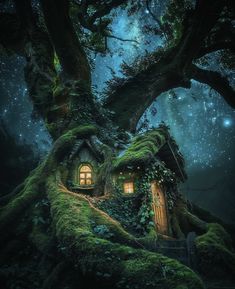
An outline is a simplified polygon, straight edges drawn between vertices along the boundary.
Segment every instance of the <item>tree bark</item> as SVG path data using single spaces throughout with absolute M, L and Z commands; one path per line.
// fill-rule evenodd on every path
M 65 78 L 84 82 L 90 87 L 91 81 L 90 66 L 88 62 L 87 57 L 82 46 L 78 39 L 69 15 L 69 1 L 65 0 L 41 0 L 42 7 L 46 24 L 51 38 L 53 42 L 55 49 L 63 69 L 64 74 Z
M 50 288 L 54 282 L 51 277 L 55 276 L 63 267 L 63 262 L 69 261 L 75 269 L 79 268 L 83 274 L 110 288 L 128 288 L 130 285 L 137 289 L 166 288 L 178 289 L 183 288 L 197 289 L 204 288 L 200 278 L 188 268 L 173 260 L 143 248 L 144 240 L 139 240 L 122 228 L 121 224 L 94 206 L 90 200 L 83 195 L 74 193 L 68 190 L 61 177 L 63 166 L 68 165 L 67 161 L 77 141 L 81 139 L 81 132 L 79 125 L 84 125 L 97 129 L 95 136 L 104 147 L 109 142 L 111 151 L 115 151 L 114 143 L 119 141 L 116 134 L 117 128 L 134 132 L 141 116 L 154 99 L 163 92 L 176 87 L 190 87 L 190 79 L 193 78 L 209 84 L 222 94 L 229 103 L 234 105 L 234 91 L 225 80 L 216 73 L 202 71 L 191 64 L 197 58 L 205 37 L 219 17 L 223 1 L 198 1 L 192 25 L 185 31 L 184 38 L 178 45 L 156 53 L 153 63 L 129 79 L 108 97 L 104 107 L 114 112 L 113 121 L 103 115 L 104 110 L 92 95 L 90 69 L 86 54 L 77 36 L 69 16 L 69 0 L 41 0 L 44 18 L 50 37 L 36 23 L 29 0 L 16 1 L 17 12 L 21 20 L 21 25 L 27 38 L 25 49 L 27 59 L 26 78 L 34 105 L 43 117 L 50 132 L 55 140 L 53 147 L 47 158 L 25 181 L 24 186 L 10 202 L 2 206 L 0 215 L 1 247 L 8 241 L 23 234 L 22 223 L 27 222 L 27 242 L 32 244 L 37 254 L 42 255 L 46 248 L 52 256 L 56 255 L 59 260 L 58 265 L 44 284 L 44 288 Z M 187 231 L 185 224 L 204 232 L 207 224 L 190 213 L 182 198 L 179 203 L 179 211 L 175 210 L 173 223 L 178 237 L 182 237 Z M 63 68 L 64 79 L 58 76 L 54 67 L 54 49 Z M 111 233 L 110 236 L 100 236 L 93 228 L 104 224 Z M 209 22 L 199 19 L 199 15 L 204 17 L 213 3 L 213 14 Z M 43 210 L 37 206 L 45 201 L 47 209 L 44 215 L 45 220 L 40 218 Z M 48 244 L 48 235 L 56 239 L 56 246 L 52 249 Z M 108 153 L 105 157 L 111 167 L 112 159 Z M 90 138 L 85 133 L 82 139 Z

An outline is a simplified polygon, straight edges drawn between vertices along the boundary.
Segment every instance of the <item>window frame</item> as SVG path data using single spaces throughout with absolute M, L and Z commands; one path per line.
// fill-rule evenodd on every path
M 79 165 L 78 174 L 78 184 L 81 186 L 88 187 L 93 185 L 94 184 L 93 175 L 93 169 L 91 165 L 87 163 L 86 163 Z M 87 166 L 90 170 L 91 171 L 82 171 L 82 168 Z M 84 174 L 84 177 L 81 177 L 81 174 Z M 81 183 L 81 180 L 84 180 L 84 183 Z M 90 177 L 87 177 L 88 174 L 90 174 Z M 89 180 L 89 184 L 88 182 Z

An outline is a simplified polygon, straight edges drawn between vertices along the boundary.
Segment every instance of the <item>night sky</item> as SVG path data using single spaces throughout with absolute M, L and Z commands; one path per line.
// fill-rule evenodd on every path
M 235 194 L 234 190 L 235 184 L 235 112 L 225 102 L 222 97 L 205 85 L 192 81 L 192 89 L 179 88 L 162 94 L 152 105 L 146 113 L 150 126 L 156 126 L 163 121 L 170 126 L 171 133 L 175 138 L 185 158 L 187 172 L 189 177 L 187 183 L 181 186 L 182 192 L 193 201 L 229 222 L 235 222 Z M 28 97 L 27 89 L 24 79 L 24 59 L 18 56 L 0 56 L 0 119 L 3 120 L 9 130 L 19 142 L 25 141 L 31 144 L 34 150 L 39 150 L 42 156 L 48 151 L 51 145 L 51 140 L 45 129 L 42 120 L 31 118 L 32 106 Z M 138 56 L 143 55 L 146 51 L 152 51 L 164 45 L 164 40 L 157 36 L 146 35 L 143 31 L 145 23 L 154 24 L 148 11 L 144 9 L 134 16 L 128 17 L 125 11 L 117 9 L 115 13 L 114 19 L 111 27 L 114 35 L 127 39 L 135 39 L 140 43 L 124 42 L 109 38 L 108 44 L 112 54 L 107 56 L 91 55 L 95 66 L 93 73 L 93 84 L 100 96 L 105 87 L 105 82 L 111 78 L 110 66 L 117 75 L 121 75 L 120 65 L 123 60 L 129 64 Z M 235 73 L 219 67 L 219 57 L 215 52 L 210 58 L 206 68 L 217 70 L 224 74 L 229 74 L 231 83 L 235 78 Z M 155 12 L 161 14 L 161 9 Z

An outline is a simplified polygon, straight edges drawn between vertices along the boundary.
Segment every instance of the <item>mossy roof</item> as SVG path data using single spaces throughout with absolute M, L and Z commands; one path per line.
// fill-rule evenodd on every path
M 165 162 L 167 167 L 173 171 L 180 180 L 184 180 L 186 178 L 186 174 L 184 170 L 184 161 L 182 156 L 176 143 L 169 133 L 169 129 L 165 126 L 160 126 L 160 127 L 150 130 L 142 134 L 136 136 L 131 143 L 124 153 L 120 156 L 115 159 L 114 164 L 114 171 L 123 170 L 139 166 L 143 167 L 155 160 L 157 155 L 161 160 Z
M 74 146 L 72 151 L 70 155 L 70 159 L 72 159 L 78 154 L 81 149 L 85 147 L 86 148 L 92 153 L 95 159 L 99 162 L 103 160 L 104 160 L 104 156 L 102 148 L 103 144 L 98 142 L 96 138 L 93 136 L 89 137 L 91 138 L 82 139 L 78 139 Z

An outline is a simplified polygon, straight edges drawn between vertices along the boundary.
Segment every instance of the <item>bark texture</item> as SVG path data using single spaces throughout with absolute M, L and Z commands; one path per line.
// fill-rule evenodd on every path
M 21 268 L 16 268 L 16 279 L 22 288 L 28 288 L 29 284 L 36 288 L 77 288 L 79 282 L 85 282 L 90 289 L 97 285 L 107 288 L 126 288 L 197 289 L 204 288 L 202 281 L 192 270 L 174 260 L 153 252 L 147 238 L 138 239 L 129 233 L 115 220 L 94 205 L 90 199 L 80 194 L 75 194 L 67 189 L 62 177 L 63 173 L 64 160 L 69 157 L 76 142 L 79 138 L 88 139 L 87 126 L 95 135 L 98 142 L 110 150 L 105 150 L 105 163 L 99 179 L 102 191 L 112 163 L 112 151 L 126 143 L 129 131 L 135 132 L 138 121 L 144 112 L 161 93 L 177 87 L 190 88 L 191 78 L 207 84 L 220 93 L 228 104 L 235 107 L 235 93 L 229 82 L 218 73 L 201 69 L 194 63 L 202 56 L 217 49 L 234 49 L 233 43 L 227 41 L 235 33 L 229 29 L 223 39 L 219 42 L 221 30 L 221 14 L 231 5 L 230 1 L 220 0 L 197 0 L 194 8 L 186 13 L 177 40 L 152 54 L 146 65 L 142 65 L 124 80 L 116 80 L 115 90 L 111 90 L 103 107 L 93 96 L 91 88 L 91 72 L 87 55 L 77 35 L 71 18 L 68 0 L 41 0 L 42 23 L 29 0 L 15 0 L 16 14 L 3 13 L 0 18 L 0 42 L 3 47 L 25 57 L 27 62 L 25 75 L 35 112 L 41 116 L 54 140 L 53 148 L 47 158 L 38 166 L 15 192 L 0 201 L 1 208 L 0 221 L 1 238 L 0 262 L 3 267 L 0 275 L 6 288 L 11 288 L 11 273 L 4 264 L 14 267 L 14 263 L 19 262 Z M 220 237 L 222 230 L 215 225 L 211 226 L 192 213 L 183 198 L 179 198 L 177 205 L 174 209 L 172 221 L 175 235 L 181 238 L 192 229 L 200 234 L 197 245 L 204 268 L 209 268 L 204 253 L 211 257 L 210 251 L 211 245 L 220 256 L 220 267 L 227 262 L 225 256 L 229 256 L 231 263 L 228 270 L 233 271 L 234 257 L 226 237 Z M 91 30 L 96 30 L 98 23 L 103 23 L 100 18 L 125 1 L 100 1 L 95 1 L 96 13 L 91 14 L 94 9 L 94 1 L 79 1 L 80 19 L 79 25 Z M 100 236 L 94 228 L 105 224 L 110 234 Z M 54 67 L 57 57 L 62 69 L 61 73 Z M 85 11 L 85 18 L 81 19 L 81 11 Z M 219 240 L 219 246 L 214 245 L 215 240 Z M 61 278 L 62 272 L 67 273 L 65 277 Z M 91 279 L 98 283 L 89 284 Z M 80 128 L 86 126 L 86 131 Z

